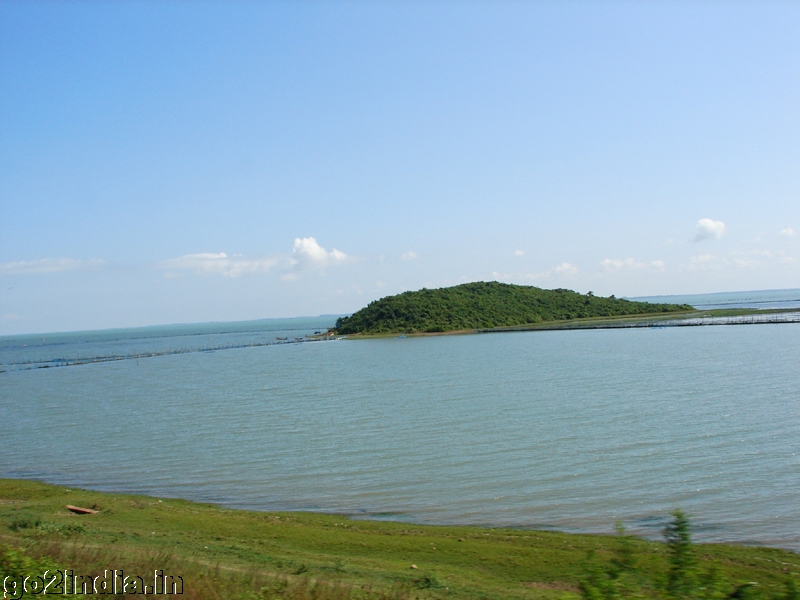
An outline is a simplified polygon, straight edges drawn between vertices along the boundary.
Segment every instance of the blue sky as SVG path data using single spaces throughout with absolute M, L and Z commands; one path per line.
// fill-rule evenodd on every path
M 367 3 L 263 2 L 8 2 L 0 3 L 0 334 L 351 312 L 377 298 L 409 289 L 490 280 L 630 296 L 800 287 L 800 4 L 776 2 L 384 2 Z

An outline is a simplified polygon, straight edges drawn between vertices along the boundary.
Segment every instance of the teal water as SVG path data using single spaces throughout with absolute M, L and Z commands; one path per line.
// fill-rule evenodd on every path
M 503 334 L 266 345 L 212 352 L 170 354 L 61 368 L 8 370 L 0 375 L 1 477 L 20 477 L 94 489 L 181 497 L 252 509 L 312 510 L 421 523 L 459 523 L 609 533 L 620 518 L 637 534 L 656 537 L 669 512 L 678 506 L 695 516 L 698 540 L 766 544 L 800 550 L 800 324 L 650 329 L 526 332 Z M 97 353 L 111 343 L 121 355 L 126 334 L 118 332 L 81 345 L 82 333 L 60 341 Z M 20 338 L 4 338 L 5 363 L 11 363 Z M 275 331 L 306 331 L 275 322 L 263 339 L 276 338 Z M 159 348 L 186 342 L 150 336 Z
M 197 352 L 211 352 L 224 349 L 252 347 L 295 342 L 325 331 L 335 323 L 336 316 L 323 316 L 285 319 L 266 319 L 253 321 L 186 324 L 107 330 L 0 336 L 0 374 L 10 370 L 37 369 Z

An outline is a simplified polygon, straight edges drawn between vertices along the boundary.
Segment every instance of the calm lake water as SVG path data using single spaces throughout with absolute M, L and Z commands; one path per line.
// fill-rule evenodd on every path
M 93 489 L 179 497 L 250 509 L 323 511 L 419 523 L 458 523 L 610 533 L 619 518 L 635 533 L 657 538 L 670 511 L 678 506 L 695 517 L 697 539 L 763 544 L 800 549 L 800 324 L 538 332 L 266 345 L 216 351 L 166 354 L 160 351 L 275 342 L 278 337 L 298 338 L 335 320 L 322 318 L 43 336 L 0 338 L 1 477 L 19 477 Z M 62 364 L 79 356 L 132 356 L 160 348 L 158 356 L 57 368 L 29 369 L 30 364 Z

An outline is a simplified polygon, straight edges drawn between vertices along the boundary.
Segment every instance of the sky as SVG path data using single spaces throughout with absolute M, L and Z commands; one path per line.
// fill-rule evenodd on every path
M 787 2 L 44 2 L 0 2 L 0 335 L 164 324 L 350 313 L 383 296 L 410 290 L 489 280 L 618 296 L 639 296 L 800 287 L 800 4 Z

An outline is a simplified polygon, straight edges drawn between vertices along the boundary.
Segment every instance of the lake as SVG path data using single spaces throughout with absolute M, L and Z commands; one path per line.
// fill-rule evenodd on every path
M 0 418 L 3 424 L 0 477 L 17 477 L 91 489 L 172 496 L 258 510 L 310 510 L 419 523 L 471 524 L 610 533 L 617 519 L 638 535 L 656 537 L 676 506 L 693 515 L 697 540 L 773 545 L 800 551 L 800 324 L 524 332 L 419 338 L 289 343 L 332 324 L 335 317 L 312 318 L 0 338 Z M 66 363 L 105 356 L 104 362 L 45 369 Z

